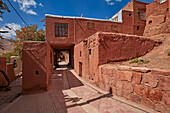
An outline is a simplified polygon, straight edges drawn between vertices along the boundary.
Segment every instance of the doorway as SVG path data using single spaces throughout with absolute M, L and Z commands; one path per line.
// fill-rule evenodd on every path
M 82 62 L 79 62 L 79 76 L 82 76 Z

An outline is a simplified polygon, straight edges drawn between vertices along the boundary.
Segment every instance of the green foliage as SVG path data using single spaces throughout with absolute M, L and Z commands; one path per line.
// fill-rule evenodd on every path
M 30 25 L 26 26 L 20 29 L 21 30 L 16 30 L 15 33 L 16 31 L 16 35 L 15 39 L 9 39 L 14 42 L 13 44 L 15 48 L 14 47 L 14 51 L 17 55 L 18 56 L 22 59 L 22 49 L 23 41 L 45 41 L 45 31 L 42 29 L 38 30 L 38 25 Z
M 13 52 L 7 52 L 9 53 L 4 53 L 0 56 L 2 57 L 6 57 L 7 58 L 7 62 L 10 63 L 10 57 L 12 56 L 16 56 L 18 55 Z
M 144 58 L 140 57 L 139 58 L 136 58 L 132 59 L 129 63 L 131 64 L 133 63 L 144 64 L 142 63 L 146 64 L 150 61 Z

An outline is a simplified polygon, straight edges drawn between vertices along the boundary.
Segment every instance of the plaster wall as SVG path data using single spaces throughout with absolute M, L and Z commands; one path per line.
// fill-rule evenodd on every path
M 170 6 L 169 8 L 169 2 L 168 0 L 162 3 L 158 2 L 160 1 L 155 1 L 151 4 L 147 5 L 146 15 L 147 21 L 146 20 L 146 25 L 144 33 L 145 36 L 151 36 L 160 34 L 165 33 L 170 33 L 170 23 L 169 14 L 170 16 L 169 10 Z
M 14 68 L 14 70 L 16 76 L 20 76 L 22 71 L 22 61 L 18 59 L 20 58 L 16 57 L 12 57 L 11 59 L 10 57 L 10 62 L 13 63 L 14 63 L 14 60 L 16 60 L 16 64 L 17 66 L 18 67 Z
M 83 66 L 82 75 L 82 77 L 89 80 L 93 83 L 98 81 L 98 69 L 99 65 L 105 64 L 109 62 L 122 61 L 141 56 L 152 50 L 154 46 L 155 42 L 149 39 L 142 37 L 134 35 L 129 35 L 113 33 L 101 32 L 97 32 L 97 33 L 91 36 L 75 46 L 75 54 L 74 58 L 76 59 L 74 62 L 74 67 L 75 71 L 79 74 L 79 62 L 81 62 Z M 82 51 L 82 55 L 80 58 L 80 51 Z
M 11 82 L 17 79 L 16 78 L 14 71 L 14 65 L 12 63 L 8 63 L 10 64 L 7 64 L 7 73 L 6 73 L 10 81 Z
M 50 45 L 55 46 L 72 46 L 72 45 L 80 43 L 83 40 L 95 33 L 99 31 L 106 32 L 122 33 L 127 34 L 132 34 L 143 35 L 143 30 L 145 26 L 145 21 L 141 20 L 139 20 L 138 15 L 138 9 L 145 9 L 145 6 L 146 4 L 139 2 L 135 3 L 134 7 L 133 5 L 135 11 L 122 10 L 122 16 L 123 22 L 121 23 L 115 22 L 108 20 L 102 20 L 83 18 L 85 17 L 80 18 L 66 17 L 62 17 L 56 16 L 46 15 L 46 41 L 48 41 Z M 55 23 L 68 23 L 68 37 L 55 37 Z M 93 28 L 89 28 L 88 25 L 89 24 L 93 24 L 94 26 Z M 137 25 L 138 26 L 140 27 L 140 30 L 136 30 Z
M 146 23 L 146 19 L 145 16 L 141 16 L 140 18 L 139 13 L 142 9 L 145 14 L 146 10 L 146 7 L 147 3 L 139 2 L 141 1 L 136 1 L 134 0 L 133 5 L 133 10 L 134 14 L 133 21 L 133 29 L 134 33 L 132 34 L 142 36 L 145 28 Z
M 0 57 L 0 70 L 5 71 L 3 72 L 7 73 L 7 69 L 6 62 L 7 64 L 6 57 Z M 0 85 L 6 85 L 7 81 L 6 83 L 6 80 L 2 74 L 0 72 Z
M 22 69 L 23 67 L 23 82 L 22 86 L 23 94 L 26 94 L 32 92 L 30 91 L 39 90 L 48 90 L 48 87 L 50 83 L 51 77 L 50 78 L 52 71 L 52 63 L 50 62 L 53 62 L 51 55 L 51 51 L 50 47 L 47 42 L 34 42 L 28 41 L 30 42 L 23 42 L 23 62 Z
M 147 39 L 147 38 L 134 35 L 117 34 L 113 33 L 105 33 L 103 32 L 98 34 L 98 40 L 100 44 L 98 45 L 99 47 L 99 65 L 112 61 L 122 61 L 137 57 L 145 55 L 147 52 L 151 51 L 154 47 L 155 42 L 153 40 Z

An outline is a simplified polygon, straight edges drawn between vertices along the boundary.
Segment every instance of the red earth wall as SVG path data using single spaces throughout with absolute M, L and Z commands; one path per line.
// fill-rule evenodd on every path
M 98 79 L 96 79 L 98 76 L 98 66 L 109 62 L 122 61 L 130 59 L 141 56 L 152 50 L 154 46 L 155 42 L 149 39 L 142 37 L 141 37 L 134 35 L 129 35 L 113 33 L 101 32 L 99 32 L 91 36 L 87 39 L 75 46 L 74 50 L 75 52 L 74 58 L 76 59 L 74 62 L 74 68 L 77 73 L 80 74 L 81 69 L 80 71 L 79 62 L 83 63 L 82 64 L 82 77 L 83 77 L 90 80 L 94 82 Z M 80 55 L 80 50 L 82 54 Z
M 112 94 L 117 96 L 122 97 L 128 100 L 130 100 L 138 104 L 141 104 L 151 108 L 157 111 L 161 111 L 163 113 L 169 113 L 170 111 L 170 71 L 166 70 L 153 69 L 149 69 L 144 67 L 138 67 L 120 66 L 112 65 L 106 64 L 108 65 L 102 65 L 99 67 L 99 71 L 98 82 L 96 82 L 96 85 L 100 88 L 108 92 L 112 89 Z
M 16 75 L 15 77 L 14 68 L 14 64 L 10 63 L 8 64 L 7 65 L 7 75 L 10 81 L 11 82 L 17 79 Z
M 47 42 L 33 42 L 29 41 L 31 42 L 24 42 L 23 45 L 23 66 L 22 64 L 23 72 L 23 82 L 22 86 L 23 94 L 26 94 L 32 92 L 30 91 L 39 90 L 48 90 L 48 87 L 50 83 L 51 79 L 51 74 L 53 73 L 53 69 L 52 65 L 53 61 L 53 53 L 50 46 Z
M 170 33 L 170 12 L 169 14 L 170 10 L 169 1 L 167 0 L 166 2 L 160 3 L 159 1 L 155 1 L 151 4 L 147 5 L 146 12 L 146 19 L 147 17 L 146 25 L 144 33 L 145 36 L 151 36 L 160 34 L 165 33 Z
M 133 34 L 136 35 L 142 36 L 145 28 L 146 22 L 146 18 L 144 16 L 140 18 L 139 15 L 139 11 L 142 10 L 145 12 L 146 12 L 146 7 L 147 3 L 142 2 L 134 0 L 133 1 L 133 15 L 134 13 L 133 17 L 134 15 L 133 20 Z
M 11 63 L 7 63 L 6 58 L 7 57 L 0 57 L 0 70 L 4 71 L 7 75 L 11 83 L 13 81 L 18 77 L 15 76 L 14 69 L 14 65 Z M 3 75 L 0 73 L 0 85 L 7 85 L 7 82 Z
M 7 65 L 6 57 L 0 57 L 0 70 L 5 71 L 3 72 L 7 73 L 7 68 L 6 63 Z M 6 80 L 2 74 L 0 72 L 0 85 L 6 85 Z
M 21 76 L 22 74 L 22 61 L 17 57 L 12 57 L 11 59 L 10 57 L 10 62 L 13 63 L 14 63 L 14 60 L 16 60 L 16 64 L 17 66 L 18 67 L 14 68 L 14 72 L 16 76 Z
M 134 12 L 130 11 L 123 10 L 122 13 L 123 23 L 114 22 L 106 20 L 99 20 L 83 18 L 62 17 L 52 16 L 46 15 L 46 42 L 47 40 L 50 44 L 50 45 L 54 46 L 58 45 L 59 46 L 70 46 L 76 44 L 77 44 L 88 37 L 95 33 L 99 31 L 108 32 L 121 33 L 128 34 L 132 34 L 143 35 L 143 33 L 145 25 L 145 21 L 140 20 L 138 17 L 136 17 L 138 13 L 138 9 L 140 8 L 145 9 L 145 5 L 142 4 L 137 2 L 135 6 L 134 5 L 136 11 L 134 15 Z M 68 23 L 68 37 L 55 37 L 55 23 Z M 87 23 L 94 23 L 94 29 L 91 29 L 87 27 Z M 140 30 L 136 30 L 136 26 L 140 26 Z M 132 15 L 129 15 L 130 14 Z

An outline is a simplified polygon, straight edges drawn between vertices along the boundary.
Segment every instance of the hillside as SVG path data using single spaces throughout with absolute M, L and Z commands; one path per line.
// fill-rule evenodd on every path
M 3 53 L 9 52 L 13 50 L 14 48 L 13 44 L 12 46 L 12 41 L 11 43 L 8 39 L 4 38 L 0 38 L 0 55 Z
M 156 48 L 155 46 L 153 50 L 146 54 L 147 55 L 142 56 L 142 58 L 145 58 L 149 60 L 149 63 L 145 64 L 139 64 L 135 63 L 131 64 L 128 63 L 132 60 L 123 62 L 119 63 L 121 62 L 118 63 L 122 65 L 137 66 L 142 67 L 154 68 L 165 69 L 169 70 L 170 68 L 170 55 L 168 55 L 170 52 L 170 33 L 166 34 L 162 34 L 153 36 L 151 37 L 147 37 L 150 38 L 154 40 L 158 40 L 162 42 L 163 43 L 158 46 Z

